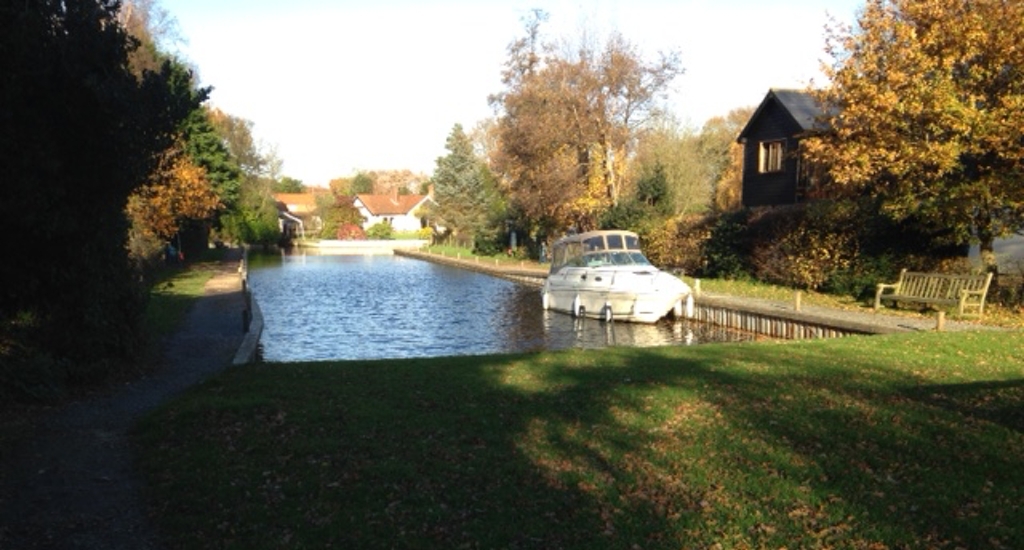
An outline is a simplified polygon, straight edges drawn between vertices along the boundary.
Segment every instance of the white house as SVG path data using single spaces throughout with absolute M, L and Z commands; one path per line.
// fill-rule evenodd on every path
M 416 231 L 426 226 L 426 219 L 417 215 L 417 210 L 428 202 L 433 200 L 430 195 L 400 195 L 396 189 L 389 195 L 356 194 L 353 204 L 366 220 L 363 227 L 368 228 L 381 222 L 389 223 L 395 231 Z

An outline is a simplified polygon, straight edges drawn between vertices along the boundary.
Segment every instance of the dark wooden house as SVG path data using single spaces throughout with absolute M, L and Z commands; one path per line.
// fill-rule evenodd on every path
M 799 140 L 815 129 L 822 111 L 817 101 L 807 91 L 772 89 L 768 93 L 738 137 L 739 143 L 743 144 L 742 203 L 747 207 L 793 204 L 806 200 L 809 172 L 802 164 L 798 154 Z

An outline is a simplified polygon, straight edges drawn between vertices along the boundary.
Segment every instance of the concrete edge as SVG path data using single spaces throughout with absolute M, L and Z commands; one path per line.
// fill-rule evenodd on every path
M 800 312 L 790 309 L 781 304 L 765 304 L 754 301 L 747 301 L 739 305 L 736 299 L 726 299 L 706 295 L 696 297 L 698 304 L 703 303 L 711 306 L 748 312 L 764 316 L 807 324 L 833 328 L 853 333 L 870 334 L 889 334 L 918 331 L 923 329 L 907 325 L 901 326 L 889 326 L 881 324 L 867 323 L 849 319 L 839 319 L 832 316 L 817 315 L 812 312 Z
M 243 341 L 233 358 L 232 365 L 237 366 L 249 364 L 255 362 L 259 343 L 264 324 L 262 314 L 255 297 L 251 297 L 251 318 L 248 331 L 244 336 Z

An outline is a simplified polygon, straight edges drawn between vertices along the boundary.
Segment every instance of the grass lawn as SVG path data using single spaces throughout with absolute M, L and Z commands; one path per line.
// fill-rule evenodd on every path
M 475 254 L 469 249 L 454 246 L 442 245 L 434 245 L 421 248 L 423 251 L 451 258 L 463 259 L 468 260 L 475 259 L 481 261 L 485 261 L 488 265 L 495 264 L 517 267 L 527 267 L 540 269 L 546 271 L 550 268 L 550 264 L 542 264 L 536 261 L 503 254 L 485 256 Z
M 969 332 L 856 337 L 828 341 L 772 342 L 389 361 L 259 365 L 234 369 L 204 383 L 148 417 L 133 434 L 149 484 L 151 510 L 170 548 L 555 548 L 578 549 L 785 548 L 1024 548 L 1024 333 Z
M 151 289 L 145 315 L 145 321 L 148 333 L 155 344 L 172 333 L 181 323 L 189 309 L 204 292 L 204 286 L 212 277 L 215 272 L 215 267 L 208 263 L 191 264 L 188 269 L 177 269 L 162 271 Z

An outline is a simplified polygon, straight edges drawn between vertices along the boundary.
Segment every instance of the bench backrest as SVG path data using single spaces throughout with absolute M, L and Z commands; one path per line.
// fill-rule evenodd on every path
M 901 276 L 899 294 L 924 298 L 958 300 L 962 290 L 987 292 L 991 279 L 991 274 L 974 275 L 962 274 L 945 274 L 910 272 L 902 272 Z

